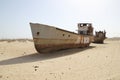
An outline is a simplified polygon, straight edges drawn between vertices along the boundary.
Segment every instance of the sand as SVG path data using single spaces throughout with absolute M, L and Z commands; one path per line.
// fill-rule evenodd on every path
M 93 43 L 87 48 L 80 49 L 80 48 L 64 50 L 55 52 L 53 53 L 45 54 L 41 54 L 37 53 L 35 49 L 34 50 L 34 45 L 32 41 L 0 41 L 0 80 L 120 80 L 120 40 L 105 40 L 105 44 L 95 44 Z

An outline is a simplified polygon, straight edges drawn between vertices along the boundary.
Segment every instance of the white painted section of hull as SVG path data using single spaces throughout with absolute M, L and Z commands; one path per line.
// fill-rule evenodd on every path
M 89 43 L 90 41 L 89 37 L 84 37 L 84 43 Z
M 37 42 L 36 40 L 35 44 L 39 44 L 37 43 L 42 44 L 84 44 L 92 42 L 90 40 L 90 36 L 80 35 L 70 32 L 62 30 L 63 29 L 59 29 L 55 27 L 46 25 L 40 24 L 31 23 L 30 25 L 31 27 L 33 38 L 37 39 L 41 39 L 40 42 Z M 39 32 L 39 35 L 37 35 L 37 32 Z M 46 40 L 47 39 L 49 40 Z

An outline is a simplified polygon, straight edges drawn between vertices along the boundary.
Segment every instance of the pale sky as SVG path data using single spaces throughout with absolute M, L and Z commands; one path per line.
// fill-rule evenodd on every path
M 60 28 L 74 32 L 77 30 L 77 23 L 84 23 L 88 22 L 93 24 L 94 30 L 95 31 L 102 30 L 106 30 L 107 34 L 107 37 L 120 37 L 120 8 L 120 0 L 0 0 L 0 39 L 7 38 L 32 38 L 31 30 L 30 27 L 29 22 L 45 24 L 55 26 L 59 28 Z

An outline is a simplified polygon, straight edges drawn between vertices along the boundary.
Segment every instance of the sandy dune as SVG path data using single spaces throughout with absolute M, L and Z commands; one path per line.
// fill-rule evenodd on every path
M 1 41 L 0 44 L 0 80 L 120 80 L 120 40 L 105 40 L 105 44 L 91 44 L 90 47 L 82 49 L 76 48 L 78 49 L 70 49 L 56 52 L 47 54 L 38 54 L 34 48 L 34 46 L 33 42 L 29 41 L 10 41 L 12 42 L 6 41 Z

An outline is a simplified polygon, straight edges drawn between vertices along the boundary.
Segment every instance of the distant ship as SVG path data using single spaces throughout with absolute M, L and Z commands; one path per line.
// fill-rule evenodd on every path
M 88 47 L 89 45 L 93 40 L 93 28 L 91 23 L 78 23 L 78 33 L 71 32 L 66 30 L 61 29 L 56 27 L 43 24 L 35 23 L 30 23 L 32 34 L 34 42 L 35 47 L 38 52 L 41 53 L 51 52 L 64 49 L 83 47 Z
M 104 41 L 106 38 L 106 31 L 96 31 L 95 34 L 93 43 L 104 43 Z

